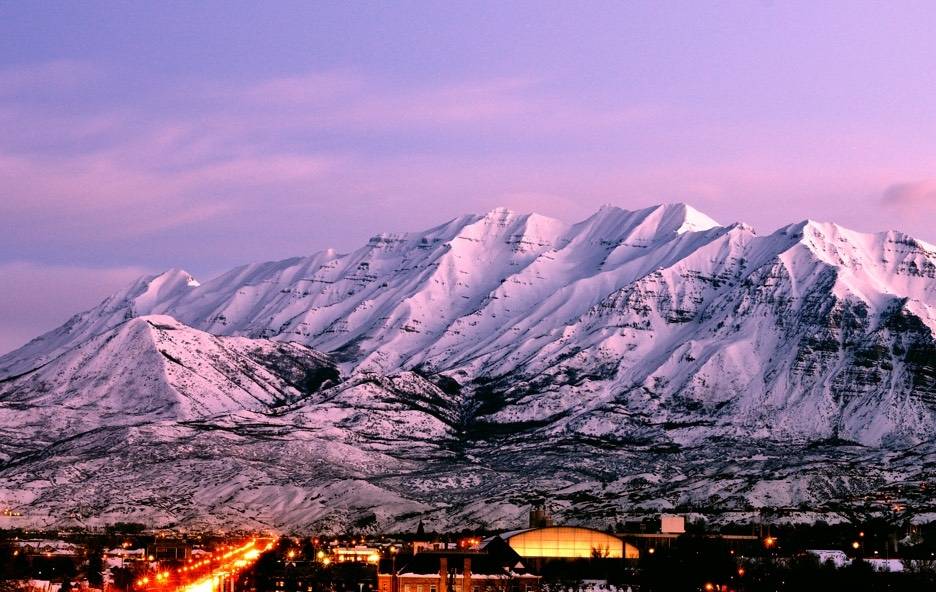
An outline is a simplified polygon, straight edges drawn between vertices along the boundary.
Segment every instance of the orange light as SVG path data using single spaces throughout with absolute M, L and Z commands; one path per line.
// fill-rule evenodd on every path
M 706 583 L 704 586 L 705 590 L 707 591 L 711 591 L 715 589 L 715 586 L 711 583 Z
M 740 577 L 742 577 L 744 576 L 746 572 L 743 566 L 738 568 L 737 572 Z
M 852 544 L 853 549 L 857 550 L 860 546 L 860 544 L 858 541 L 854 541 Z

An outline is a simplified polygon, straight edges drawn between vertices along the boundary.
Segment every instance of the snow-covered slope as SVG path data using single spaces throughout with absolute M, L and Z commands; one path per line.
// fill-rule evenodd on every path
M 16 375 L 38 367 L 73 347 L 134 317 L 160 312 L 179 297 L 200 285 L 189 273 L 179 269 L 173 269 L 158 275 L 141 277 L 125 289 L 111 295 L 94 308 L 75 315 L 62 326 L 36 338 L 21 348 L 0 358 L 0 378 Z
M 0 444 L 0 459 L 10 455 L 6 448 L 34 449 L 98 428 L 162 421 L 187 421 L 243 410 L 261 411 L 291 404 L 339 378 L 337 371 L 329 359 L 301 345 L 235 337 L 218 337 L 186 327 L 168 316 L 152 315 L 130 319 L 91 338 L 34 371 L 0 382 L 0 433 L 5 436 Z
M 446 503 L 445 518 L 486 520 L 522 512 L 505 492 L 517 487 L 516 466 L 523 465 L 532 491 L 577 488 L 600 472 L 602 489 L 631 503 L 663 506 L 707 500 L 730 505 L 791 505 L 866 495 L 894 476 L 883 462 L 904 450 L 929 450 L 936 421 L 936 248 L 898 232 L 862 234 L 828 223 L 800 222 L 761 237 L 745 224 L 722 226 L 683 203 L 630 211 L 608 206 L 578 224 L 497 209 L 483 216 L 467 215 L 423 232 L 379 235 L 351 254 L 326 251 L 307 257 L 239 267 L 201 285 L 177 269 L 139 282 L 0 360 L 1 427 L 10 434 L 17 418 L 33 417 L 85 442 L 80 421 L 109 429 L 168 430 L 167 450 L 180 445 L 180 430 L 198 430 L 217 454 L 230 454 L 231 439 L 268 460 L 280 447 L 254 439 L 274 433 L 276 442 L 311 442 L 300 456 L 329 474 L 342 464 L 331 448 L 364 464 L 350 478 L 366 481 L 391 506 L 432 514 Z M 282 370 L 286 359 L 328 368 L 334 359 L 347 380 L 314 393 L 296 386 L 295 370 Z M 721 465 L 744 476 L 701 484 L 699 475 Z M 8 434 L 2 450 L 17 468 L 22 457 Z M 472 507 L 470 493 L 502 501 L 499 507 Z M 269 522 L 288 523 L 292 512 L 285 501 Z M 552 468 L 556 462 L 575 468 L 556 482 Z M 918 467 L 906 462 L 899 479 L 916 479 Z M 331 481 L 323 478 L 302 491 L 314 496 Z M 58 446 L 55 436 L 40 438 L 43 447 Z M 668 464 L 675 453 L 684 465 L 679 471 Z M 137 427 L 119 419 L 129 409 Z M 384 510 L 380 519 L 406 522 Z M 45 470 L 58 471 L 51 452 Z M 841 466 L 827 476 L 821 468 Z

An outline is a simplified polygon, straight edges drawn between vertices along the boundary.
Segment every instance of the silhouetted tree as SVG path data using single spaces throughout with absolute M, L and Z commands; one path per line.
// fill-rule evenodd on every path
M 103 549 L 97 545 L 89 548 L 88 562 L 86 575 L 89 585 L 94 588 L 102 588 L 104 580 L 103 575 L 104 568 L 103 553 Z

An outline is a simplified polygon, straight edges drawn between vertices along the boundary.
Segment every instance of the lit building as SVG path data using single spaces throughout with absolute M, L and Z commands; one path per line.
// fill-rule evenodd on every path
M 686 532 L 685 527 L 685 517 L 680 515 L 662 514 L 661 517 L 661 533 L 672 533 L 681 534 Z
M 597 530 L 581 527 L 559 526 L 541 527 L 503 533 L 499 537 L 504 541 L 523 559 L 567 559 L 590 558 L 615 558 L 634 559 L 639 558 L 639 552 L 637 548 L 612 535 Z
M 334 561 L 339 562 L 377 563 L 380 558 L 380 550 L 376 548 L 361 545 L 350 547 L 334 547 L 332 551 Z

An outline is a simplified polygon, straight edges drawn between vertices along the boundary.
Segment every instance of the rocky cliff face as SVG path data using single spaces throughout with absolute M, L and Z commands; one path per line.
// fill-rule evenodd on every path
M 482 216 L 466 216 L 421 233 L 379 235 L 350 255 L 327 251 L 303 258 L 240 267 L 202 284 L 180 270 L 144 279 L 0 360 L 0 475 L 17 486 L 0 491 L 1 497 L 35 512 L 95 519 L 156 503 L 153 520 L 241 520 L 254 525 L 404 525 L 422 518 L 511 524 L 531 496 L 545 495 L 582 520 L 604 520 L 628 509 L 697 505 L 722 510 L 802 506 L 815 511 L 839 511 L 860 499 L 912 499 L 920 512 L 932 501 L 918 493 L 929 477 L 936 396 L 936 248 L 897 232 L 861 234 L 831 224 L 802 221 L 761 237 L 741 223 L 723 227 L 688 206 L 677 204 L 630 212 L 608 206 L 577 225 L 499 209 Z M 130 439 L 159 454 L 152 457 L 122 453 Z M 188 502 L 165 507 L 161 501 L 184 489 Z M 125 501 L 128 483 L 139 499 Z

